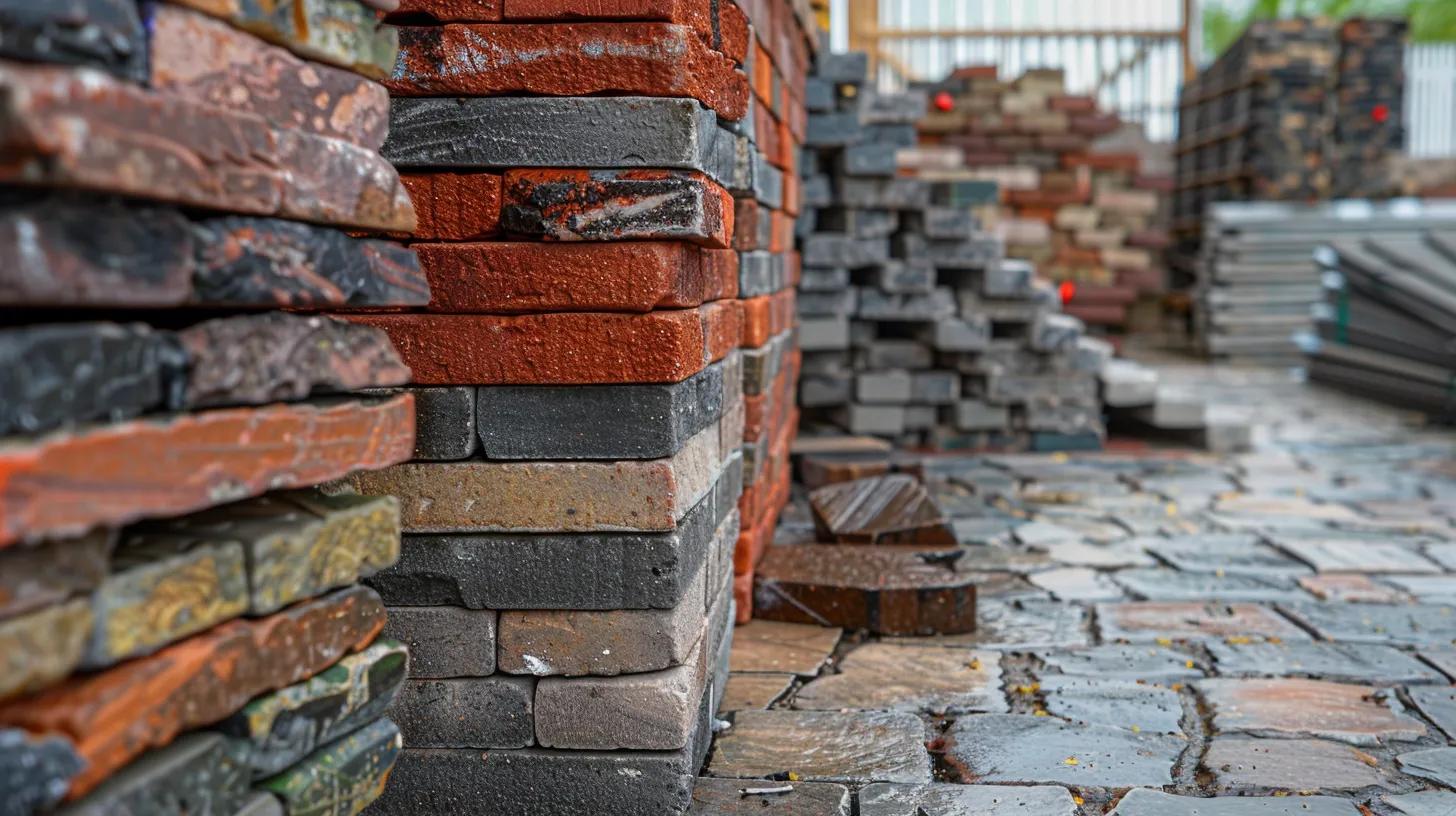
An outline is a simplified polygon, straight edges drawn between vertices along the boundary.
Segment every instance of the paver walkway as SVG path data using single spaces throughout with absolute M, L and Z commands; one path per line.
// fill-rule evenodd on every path
M 1456 433 L 1420 429 L 1401 413 L 1292 381 L 1282 373 L 1196 367 L 1164 369 L 1165 380 L 1218 396 L 1221 411 L 1245 412 L 1257 425 L 1253 451 L 1230 455 L 1147 449 L 1087 455 L 965 457 L 964 473 L 929 487 L 955 518 L 965 569 L 1000 573 L 981 587 L 979 631 L 974 635 L 879 639 L 815 627 L 757 621 L 738 629 L 722 717 L 733 722 L 720 733 L 695 797 L 695 814 L 915 816 L 1099 814 L 1232 816 L 1456 813 L 1456 590 Z M 784 514 L 779 543 L 814 540 L 812 519 L 801 497 Z

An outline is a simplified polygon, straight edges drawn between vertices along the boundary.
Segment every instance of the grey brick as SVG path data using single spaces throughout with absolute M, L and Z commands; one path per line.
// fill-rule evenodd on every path
M 940 405 L 954 403 L 960 395 L 960 378 L 957 373 L 948 371 L 917 371 L 912 373 L 912 383 L 911 398 L 913 402 Z
M 825 50 L 818 54 L 813 72 L 816 77 L 823 81 L 834 84 L 847 84 L 858 85 L 866 82 L 868 71 L 868 58 L 865 52 L 859 51 L 832 53 Z
M 849 321 L 842 318 L 818 318 L 801 320 L 799 328 L 799 345 L 805 352 L 847 349 L 850 347 L 850 328 Z
M 893 260 L 876 269 L 876 285 L 884 292 L 892 294 L 930 294 L 934 290 L 936 282 L 936 269 L 927 262 L 910 260 L 906 261 Z
M 829 407 L 845 405 L 853 400 L 854 377 L 846 373 L 838 376 L 806 376 L 801 378 L 799 386 L 799 404 L 803 407 Z
M 856 238 L 872 238 L 887 239 L 899 228 L 899 214 L 891 210 L 869 209 L 850 209 L 834 207 L 820 210 L 817 215 L 817 224 L 824 233 L 844 233 Z
M 819 113 L 834 110 L 836 98 L 836 89 L 830 81 L 819 77 L 810 77 L 806 79 L 804 90 L 804 105 L 810 112 Z
M 872 406 L 855 404 L 843 409 L 838 416 L 841 424 L 852 433 L 891 436 L 904 433 L 906 420 L 904 406 Z
M 805 177 L 801 189 L 801 207 L 805 208 L 828 207 L 834 202 L 831 180 L 827 175 L 819 174 L 813 174 Z
M 859 317 L 866 320 L 931 322 L 952 317 L 956 312 L 956 302 L 951 290 L 947 288 L 937 288 L 927 295 L 899 295 L 886 293 L 871 289 L 861 290 Z
M 809 114 L 804 144 L 813 147 L 840 147 L 853 144 L 862 138 L 862 127 L 857 113 L 853 112 L 831 112 Z
M 899 210 L 920 208 L 928 205 L 930 196 L 930 184 L 919 179 L 909 178 L 879 179 L 875 178 L 844 178 L 839 185 L 836 203 L 849 207 L 878 208 Z
M 744 395 L 753 396 L 766 393 L 781 369 L 785 353 L 790 344 L 790 332 L 785 332 L 771 338 L 769 342 L 757 349 L 742 349 L 739 353 L 742 364 L 742 391 Z
M 858 304 L 858 289 L 851 287 L 832 292 L 798 292 L 796 304 L 797 312 L 800 317 L 812 318 L 835 317 L 848 319 L 856 313 Z
M 979 221 L 969 209 L 950 207 L 928 207 L 922 210 L 910 212 L 905 216 L 911 228 L 934 240 L 970 240 L 976 237 L 979 229 Z
M 1003 259 L 986 267 L 983 280 L 982 293 L 988 297 L 997 298 L 1016 298 L 1030 296 L 1032 289 L 1032 284 L 1035 277 L 1035 269 L 1030 263 L 1012 259 Z
M 938 351 L 949 352 L 977 352 L 986 349 L 990 343 L 992 331 L 990 321 L 983 319 L 969 319 L 954 318 L 938 321 L 922 332 L 922 339 Z
M 918 135 L 915 126 L 911 124 L 867 124 L 864 129 L 864 139 L 868 143 L 899 149 L 913 148 L 917 143 Z
M 994 405 L 978 400 L 960 400 L 955 407 L 955 426 L 962 431 L 990 431 L 1008 428 L 1010 424 L 1010 412 L 1005 406 Z
M 490 610 L 473 610 L 450 606 L 392 606 L 387 609 L 388 619 L 382 636 L 404 642 L 409 649 L 411 679 L 438 679 L 468 677 L 484 677 L 495 673 L 497 668 L 497 612 Z
M 929 368 L 933 363 L 933 353 L 926 345 L 912 340 L 885 339 L 874 341 L 864 348 L 857 351 L 858 365 L 863 368 L 872 369 L 898 368 L 911 369 L 920 369 Z
M 781 253 L 772 253 L 765 250 L 739 252 L 739 298 L 747 298 L 775 293 L 787 287 L 788 283 L 785 256 Z M 761 219 L 761 223 L 767 223 L 768 219 Z
M 1034 350 L 1045 353 L 1060 353 L 1074 351 L 1077 343 L 1081 339 L 1084 328 L 1083 322 L 1073 316 L 1057 313 L 1044 313 L 1034 322 L 1028 339 L 1030 347 Z
M 889 259 L 889 248 L 886 242 L 880 239 L 860 239 L 844 235 L 828 233 L 810 235 L 803 243 L 801 250 L 805 265 L 856 268 L 882 264 Z
M 895 155 L 897 148 L 895 144 L 879 143 L 866 143 L 847 146 L 838 156 L 838 170 L 845 176 L 874 177 L 893 177 L 896 173 Z
M 533 693 L 536 682 L 533 678 L 494 676 L 480 678 L 412 680 L 406 682 L 395 701 L 391 716 L 403 733 L 405 746 L 417 748 L 522 748 L 533 744 Z
M 855 393 L 857 402 L 863 404 L 903 404 L 911 401 L 913 382 L 909 372 L 901 370 L 861 372 L 857 375 Z
M 412 388 L 407 390 L 414 394 L 416 410 L 416 443 L 414 458 L 418 460 L 447 461 L 468 459 L 475 453 L 477 441 L 475 388 L 470 387 L 449 387 L 445 388 Z
M 888 94 L 870 90 L 860 95 L 860 115 L 865 123 L 882 124 L 914 124 L 924 117 L 927 111 L 928 103 L 927 94 L 923 91 L 910 91 L 899 93 Z

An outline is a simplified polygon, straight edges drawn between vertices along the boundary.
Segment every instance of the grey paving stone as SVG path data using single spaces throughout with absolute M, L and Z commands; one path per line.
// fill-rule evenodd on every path
M 1148 551 L 1177 569 L 1189 572 L 1222 573 L 1230 575 L 1251 575 L 1256 577 L 1304 575 L 1310 573 L 1310 568 L 1262 542 L 1257 536 L 1246 534 L 1199 534 L 1173 537 L 1169 539 L 1138 539 Z
M 967 785 L 938 783 L 927 785 L 912 785 L 877 783 L 861 790 L 859 794 L 859 816 L 1012 816 L 1016 814 L 1037 814 L 1041 816 L 1075 816 L 1078 810 L 1070 792 L 1061 787 L 1047 786 L 1014 787 L 991 785 Z
M 424 680 L 407 680 L 396 698 L 390 717 L 400 726 L 407 748 L 447 748 L 504 749 L 531 746 L 535 740 L 533 725 L 533 699 L 536 681 L 532 678 L 493 675 L 481 678 Z
M 1456 748 L 1444 747 L 1403 753 L 1397 756 L 1397 763 L 1401 770 L 1409 774 L 1434 781 L 1448 788 L 1456 788 Z
M 724 410 L 724 376 L 728 361 L 720 361 L 679 383 L 659 385 L 557 386 L 495 386 L 476 389 L 480 441 L 485 457 L 495 459 L 648 459 L 670 457 L 679 451 L 688 440 L 720 418 Z
M 1108 645 L 1076 650 L 1036 650 L 1031 653 L 1044 667 L 1037 675 L 1045 679 L 1051 671 L 1073 677 L 1084 677 L 1139 681 L 1165 684 L 1204 677 L 1198 660 L 1191 654 L 1155 646 Z
M 1020 651 L 1042 648 L 1074 648 L 1089 645 L 1086 610 L 1080 606 L 1041 600 L 989 600 L 978 603 L 978 628 L 975 633 L 911 639 L 907 642 L 936 646 L 966 646 L 1003 651 Z
M 1366 686 L 1297 678 L 1257 679 L 1219 679 L 1199 680 L 1194 686 L 1211 711 L 1213 726 L 1220 733 L 1245 733 L 1257 736 L 1326 738 L 1369 747 L 1397 740 L 1417 740 L 1427 735 L 1427 727 L 1417 720 L 1394 710 L 1400 706 L 1393 693 Z
M 1426 718 L 1433 722 L 1449 739 L 1456 739 L 1456 710 L 1456 687 L 1446 686 L 1410 687 L 1407 692 L 1412 702 Z
M 1080 723 L 1103 725 L 1149 733 L 1180 734 L 1183 709 L 1180 696 L 1170 689 L 1138 681 L 1049 675 L 1041 677 L 1039 685 L 1048 712 L 1054 716 Z
M 1435 667 L 1452 680 L 1456 680 L 1456 646 L 1447 644 L 1422 647 L 1417 653 L 1421 659 Z
M 1409 597 L 1389 586 L 1377 583 L 1368 576 L 1349 573 L 1328 573 L 1324 574 L 1301 576 L 1298 580 L 1299 585 L 1320 600 L 1340 602 L 1363 603 L 1396 603 L 1408 601 Z
M 1109 816 L 1358 816 L 1362 813 L 1351 800 L 1327 796 L 1267 797 L 1210 797 L 1180 796 L 1145 788 L 1129 790 Z
M 1439 683 L 1445 681 L 1441 674 L 1408 654 L 1387 646 L 1370 644 L 1311 642 L 1276 643 L 1268 642 L 1232 642 L 1211 640 L 1206 643 L 1221 676 L 1309 677 L 1326 680 L 1377 685 L 1395 685 L 1409 683 Z
M 790 783 L 768 782 L 703 777 L 696 780 L 689 816 L 736 816 L 743 814 L 770 816 L 850 816 L 852 803 L 849 789 L 838 784 L 797 782 Z
M 1087 568 L 1068 567 L 1030 574 L 1027 579 L 1034 584 L 1052 593 L 1056 599 L 1064 602 L 1121 600 L 1126 597 L 1124 591 L 1107 574 Z
M 797 678 L 794 674 L 782 673 L 731 672 L 728 677 L 724 694 L 718 705 L 719 714 L 750 709 L 768 709 L 785 696 Z
M 802 710 L 873 710 L 956 714 L 968 712 L 1005 712 L 1008 707 L 1001 689 L 1000 656 L 999 652 L 941 648 L 924 648 L 899 641 L 864 643 L 840 660 L 838 673 L 825 675 L 809 683 L 794 696 L 793 706 Z
M 1309 565 L 1318 572 L 1351 572 L 1369 574 L 1402 573 L 1440 573 L 1440 567 L 1425 558 L 1417 551 L 1392 543 L 1355 539 L 1290 537 L 1275 535 L 1274 543 Z
M 884 712 L 823 712 L 767 711 L 738 713 L 732 728 L 718 736 L 708 768 L 711 776 L 752 778 L 792 772 L 805 781 L 930 783 L 931 761 L 924 744 L 924 726 L 916 715 Z
M 1423 603 L 1430 603 L 1450 605 L 1456 604 L 1456 576 L 1450 575 L 1389 575 L 1382 578 L 1384 582 L 1393 585 Z
M 427 607 L 394 606 L 387 608 L 388 618 L 382 636 L 403 642 L 409 648 L 410 676 L 416 679 L 437 679 L 490 676 L 496 671 L 497 613 L 492 610 L 472 610 L 450 606 Z
M 1456 793 L 1442 790 L 1428 790 L 1407 794 L 1382 796 L 1384 802 L 1396 811 L 1407 816 L 1450 816 L 1456 812 Z
M 1352 746 L 1330 741 L 1310 739 L 1258 739 L 1239 737 L 1217 737 L 1211 741 L 1201 764 L 1212 776 L 1211 789 L 1216 793 L 1245 795 L 1283 791 L 1316 792 L 1354 791 L 1376 786 L 1389 787 L 1393 781 L 1391 775 L 1367 753 Z
M 1052 560 L 1065 566 L 1085 567 L 1103 569 L 1119 569 L 1133 567 L 1151 567 L 1157 563 L 1141 547 L 1129 540 L 1100 544 L 1077 540 L 1062 540 L 1045 547 Z
M 1122 570 L 1114 574 L 1113 580 L 1133 595 L 1144 600 L 1159 601 L 1184 601 L 1267 602 L 1308 600 L 1308 595 L 1290 585 L 1287 579 L 1265 578 L 1244 574 L 1196 573 L 1154 568 Z
M 976 715 L 958 719 L 946 733 L 947 759 L 967 777 L 982 782 L 1029 784 L 1062 784 L 1079 787 L 1164 786 L 1172 783 L 1172 766 L 1187 744 L 1185 740 L 1171 736 L 1143 734 L 1109 726 L 1068 724 L 1049 718 L 1020 715 Z
M 1311 639 L 1309 635 L 1269 607 L 1253 604 L 1146 602 L 1133 602 L 1118 604 L 1098 604 L 1096 608 L 1099 627 L 1104 640 L 1143 643 L 1167 640 L 1186 640 L 1197 641 L 1233 637 L 1253 639 L 1278 639 L 1284 641 L 1306 641 Z
M 1349 642 L 1400 645 L 1419 645 L 1451 643 L 1456 640 L 1456 607 L 1424 604 L 1357 604 L 1308 602 L 1299 604 L 1281 604 L 1280 608 L 1327 640 Z

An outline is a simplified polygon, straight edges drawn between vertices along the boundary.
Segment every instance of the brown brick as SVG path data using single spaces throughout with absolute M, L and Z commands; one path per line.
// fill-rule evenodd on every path
M 398 69 L 388 83 L 392 92 L 406 96 L 464 95 L 477 96 L 522 93 L 558 96 L 614 94 L 695 98 L 727 120 L 740 120 L 747 114 L 748 92 L 746 77 L 725 57 L 706 46 L 690 28 L 672 23 L 618 23 L 457 25 L 400 28 L 401 56 Z
M 155 421 L 135 421 L 51 435 L 0 449 L 0 548 L 29 537 L 81 534 L 96 526 L 124 524 L 147 517 L 175 515 L 258 494 L 271 489 L 311 485 L 338 478 L 355 469 L 381 467 L 410 459 L 414 441 L 414 398 L 407 394 L 381 401 L 283 405 L 214 411 Z
M 656 309 L 692 307 L 736 294 L 736 254 L 727 253 L 732 269 L 727 277 L 734 291 L 726 293 L 721 255 L 681 242 L 629 242 L 594 244 L 511 242 L 451 244 L 416 244 L 420 261 L 430 281 L 433 311 L 456 313 L 503 313 L 571 311 L 611 311 L 644 312 Z
M 400 178 L 412 201 L 418 216 L 418 225 L 413 234 L 418 239 L 449 241 L 473 241 L 495 235 L 499 229 L 501 198 L 501 177 L 497 174 L 487 173 L 403 172 Z
M 686 240 L 715 248 L 728 248 L 734 224 L 733 200 L 726 190 L 699 172 L 664 170 L 593 170 L 529 169 L 508 171 L 503 179 L 502 228 L 508 231 L 562 241 Z
M 741 317 L 735 301 L 723 301 L 691 309 L 654 311 L 643 314 L 587 313 L 554 313 L 511 316 L 463 315 L 356 315 L 350 319 L 384 328 L 414 373 L 415 383 L 428 385 L 585 384 L 679 382 L 726 355 L 741 337 Z

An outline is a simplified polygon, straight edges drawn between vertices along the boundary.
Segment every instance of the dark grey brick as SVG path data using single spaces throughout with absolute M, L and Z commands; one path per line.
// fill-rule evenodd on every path
M 534 678 L 496 675 L 481 678 L 412 680 L 406 682 L 396 698 L 390 715 L 403 732 L 405 745 L 414 748 L 523 748 L 534 743 L 533 710 Z
M 488 676 L 496 672 L 497 638 L 497 612 L 492 610 L 475 610 L 449 606 L 394 606 L 387 609 L 388 619 L 382 636 L 403 642 L 409 648 L 410 676 L 415 679 L 432 679 Z

